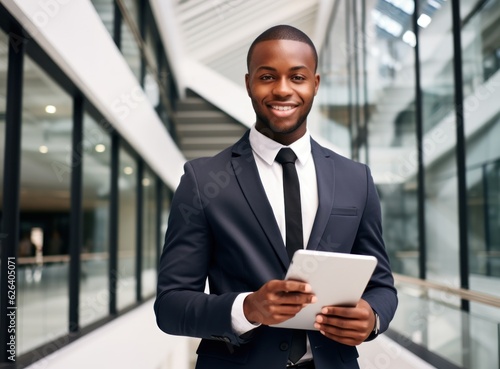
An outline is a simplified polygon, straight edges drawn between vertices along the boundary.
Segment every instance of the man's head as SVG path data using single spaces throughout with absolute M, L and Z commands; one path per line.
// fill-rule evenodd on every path
M 273 27 L 272 27 L 260 34 L 252 43 L 249 49 L 247 56 L 247 69 L 249 68 L 250 62 L 252 55 L 254 49 L 257 44 L 264 41 L 275 40 L 289 40 L 302 42 L 310 46 L 312 50 L 315 61 L 315 73 L 318 63 L 318 57 L 316 49 L 314 44 L 310 38 L 305 33 L 298 29 L 294 27 L 287 25 L 278 25 Z
M 246 87 L 256 115 L 256 129 L 276 141 L 288 146 L 306 133 L 306 121 L 319 85 L 320 78 L 316 71 L 318 58 L 315 48 L 309 37 L 302 32 L 290 26 L 276 26 L 262 33 L 252 44 L 248 53 L 248 73 L 245 77 Z

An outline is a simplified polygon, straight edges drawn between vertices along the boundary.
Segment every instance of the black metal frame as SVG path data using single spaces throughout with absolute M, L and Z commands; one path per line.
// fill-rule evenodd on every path
M 456 133 L 456 151 L 458 196 L 459 228 L 459 252 L 460 274 L 460 288 L 469 289 L 469 264 L 468 255 L 469 251 L 468 242 L 468 220 L 466 174 L 466 144 L 464 126 L 464 108 L 463 103 L 464 99 L 463 86 L 462 58 L 461 37 L 461 29 L 460 8 L 459 1 L 451 1 L 452 11 L 453 37 L 454 61 L 455 101 Z M 469 311 L 469 301 L 462 298 L 461 303 L 462 310 Z
M 155 225 L 156 232 L 155 245 L 156 257 L 156 269 L 158 270 L 163 239 L 163 236 L 161 230 L 162 221 L 163 203 L 164 199 L 167 195 L 164 190 L 164 185 L 160 178 L 156 175 L 156 182 L 155 180 L 156 190 L 156 227 Z
M 353 153 L 353 160 L 360 160 L 360 147 L 362 144 L 362 132 L 360 128 L 360 100 L 359 63 L 359 56 L 358 33 L 358 21 L 357 6 L 358 0 L 352 0 L 352 14 L 351 14 L 353 21 L 353 30 L 354 36 L 353 45 L 352 50 L 353 48 L 354 80 L 354 101 L 353 105 L 354 109 L 354 122 L 351 123 L 356 125 L 356 134 L 354 138 L 354 145 L 356 149 L 355 153 Z
M 419 1 L 415 1 L 415 6 L 414 13 L 412 17 L 413 30 L 416 40 L 416 44 L 414 48 L 415 56 L 415 117 L 416 129 L 417 151 L 417 180 L 418 186 L 417 193 L 419 242 L 419 257 L 418 261 L 419 269 L 419 278 L 426 279 L 426 261 L 427 257 L 426 240 L 425 209 L 425 171 L 423 153 L 423 141 L 424 137 L 423 124 L 423 106 L 421 82 L 420 49 L 418 20 L 419 14 Z
M 81 250 L 83 235 L 82 203 L 83 177 L 83 151 L 83 97 L 78 93 L 73 100 L 73 121 L 72 144 L 71 187 L 70 218 L 70 235 L 69 254 L 70 258 L 69 265 L 69 332 L 72 333 L 79 331 L 79 310 L 80 276 Z
M 364 160 L 367 165 L 369 164 L 369 154 L 368 127 L 368 123 L 370 118 L 370 114 L 368 90 L 367 67 L 367 59 L 366 36 L 366 0 L 361 0 L 361 19 L 362 27 L 361 25 L 362 41 L 362 59 L 363 81 L 363 94 L 364 98 L 363 111 L 363 117 L 362 138 L 364 142 L 365 148 L 365 156 Z
M 116 1 L 113 2 L 114 6 L 114 10 L 113 29 L 113 39 L 117 47 L 117 48 L 121 50 L 121 31 L 122 17 L 120 9 Z
M 118 315 L 117 302 L 117 284 L 119 276 L 118 271 L 118 248 L 119 204 L 119 190 L 118 186 L 119 174 L 119 165 L 120 139 L 119 135 L 115 132 L 111 132 L 111 179 L 110 200 L 109 207 L 110 205 L 109 240 L 109 288 L 110 292 L 109 309 L 109 315 L 114 316 Z
M 352 112 L 353 108 L 352 73 L 352 67 L 349 59 L 350 57 L 351 28 L 350 21 L 350 7 L 351 1 L 344 1 L 345 7 L 346 43 L 347 50 L 346 51 L 346 60 L 348 76 L 347 80 L 348 88 L 348 103 L 347 107 L 348 113 L 348 123 L 350 139 L 351 157 L 356 160 L 358 149 L 356 143 L 357 132 L 355 138 L 354 134 L 353 114 Z
M 19 241 L 19 221 L 20 175 L 22 115 L 23 79 L 23 68 L 25 45 L 20 28 L 11 29 L 9 41 L 6 112 L 5 119 L 6 123 L 5 132 L 5 152 L 4 159 L 3 188 L 3 205 L 0 242 L 1 262 L 0 291 L 0 313 L 4 322 L 0 335 L 0 363 L 12 363 L 8 356 L 12 357 L 8 350 L 12 346 L 8 343 L 16 339 L 16 327 L 11 327 L 6 318 L 8 313 L 14 313 L 14 322 L 17 316 L 16 303 L 16 289 L 10 289 L 9 285 L 16 287 L 16 280 L 9 279 L 9 275 L 15 276 L 16 269 L 14 267 L 14 274 L 9 273 L 12 260 L 16 261 Z
M 137 183 L 136 188 L 136 198 L 137 196 L 136 205 L 136 261 L 135 265 L 136 287 L 136 301 L 138 302 L 142 301 L 142 263 L 143 255 L 142 251 L 143 237 L 143 211 L 144 207 L 143 196 L 144 192 L 143 189 L 142 180 L 144 173 L 144 163 L 142 159 L 138 159 L 137 162 L 137 170 L 136 179 Z
M 485 243 L 485 248 L 487 256 L 491 250 L 491 243 L 489 213 L 490 215 L 489 203 L 488 198 L 489 190 L 488 179 L 488 175 L 487 171 L 488 163 L 481 164 L 482 180 L 482 186 L 484 202 L 483 211 L 484 221 Z M 486 266 L 486 276 L 492 276 L 492 270 L 491 259 L 487 257 Z

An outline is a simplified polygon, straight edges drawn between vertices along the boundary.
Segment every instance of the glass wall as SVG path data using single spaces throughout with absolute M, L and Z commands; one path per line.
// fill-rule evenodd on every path
M 350 81 L 347 75 L 349 71 L 349 58 L 350 48 L 346 38 L 346 23 L 344 20 L 346 16 L 346 9 L 347 3 L 344 1 L 340 1 L 334 14 L 334 19 L 331 30 L 326 36 L 325 45 L 320 56 L 319 72 L 321 73 L 321 86 L 315 104 L 320 110 L 320 116 L 319 131 L 321 135 L 330 141 L 342 150 L 342 155 L 351 156 L 351 141 L 350 130 L 352 118 L 350 111 Z
M 381 200 L 384 237 L 394 272 L 407 276 L 422 277 L 446 288 L 468 288 L 473 292 L 485 293 L 496 304 L 500 299 L 500 149 L 498 142 L 500 135 L 500 37 L 498 30 L 500 18 L 500 1 L 463 1 L 427 0 L 413 1 L 344 1 L 336 2 L 331 25 L 321 49 L 320 62 L 321 85 L 318 97 L 321 115 L 320 132 L 341 150 L 350 145 L 352 159 L 364 161 L 362 131 L 365 118 L 368 122 L 368 160 Z M 492 304 L 471 301 L 468 309 L 458 295 L 431 289 L 408 289 L 409 284 L 399 281 L 400 305 L 390 328 L 460 367 L 481 368 L 498 367 L 498 328 L 500 321 L 500 310 Z M 464 128 L 466 151 L 457 154 L 456 132 Z M 454 31 L 460 29 L 462 65 L 457 64 Z M 460 237 L 460 222 L 467 218 L 468 239 L 464 242 Z M 466 195 L 459 197 L 458 187 L 466 177 Z M 463 107 L 464 126 L 458 126 L 456 117 Z M 456 84 L 458 73 L 462 73 L 463 85 Z M 423 135 L 420 143 L 416 140 L 420 128 Z M 463 218 L 459 212 L 464 205 L 467 212 Z M 463 93 L 463 104 L 454 100 Z M 454 16 L 453 7 L 458 5 L 460 9 Z M 419 32 L 412 27 L 415 18 Z M 464 153 L 466 161 L 464 166 L 460 158 Z M 468 254 L 468 260 L 459 257 Z
M 467 136 L 466 167 L 469 222 L 468 226 L 470 282 L 471 289 L 500 297 L 500 214 L 500 147 L 498 143 L 500 136 L 500 107 L 497 102 L 500 83 L 500 35 L 497 30 L 500 19 L 500 1 L 489 1 L 473 15 L 462 29 L 462 46 L 465 102 L 464 103 L 465 129 Z M 500 309 L 485 308 L 479 304 L 471 304 L 471 311 L 482 315 L 493 316 L 500 322 Z M 478 342 L 488 344 L 478 336 Z
M 454 95 L 453 40 L 451 2 L 445 2 L 432 14 L 432 20 L 426 28 L 420 30 L 420 55 L 423 108 L 423 128 L 425 137 L 429 139 L 428 147 L 424 146 L 425 184 L 426 191 L 425 206 L 427 258 L 427 275 L 429 279 L 456 287 L 460 286 L 459 275 L 458 200 L 457 169 L 455 149 L 455 112 Z M 426 11 L 427 1 L 420 1 L 422 12 Z
M 118 219 L 118 260 L 117 303 L 118 311 L 132 304 L 136 301 L 136 282 L 135 275 L 136 271 L 135 266 L 136 254 L 137 210 L 137 161 L 122 145 L 119 155 L 119 177 L 118 182 L 119 196 Z
M 366 12 L 369 16 L 370 21 L 366 22 L 366 30 L 361 39 L 367 45 L 362 56 L 366 59 L 366 71 L 367 79 L 365 88 L 369 97 L 368 109 L 365 109 L 369 128 L 368 145 L 369 163 L 376 182 L 381 200 L 385 242 L 395 272 L 419 277 L 419 248 L 417 195 L 418 187 L 417 175 L 418 165 L 418 152 L 416 140 L 415 97 L 415 67 L 414 34 L 412 20 L 414 10 L 410 7 L 401 10 L 386 2 L 376 2 L 373 7 L 368 6 Z M 389 17 L 395 22 L 392 27 L 387 21 Z
M 68 341 L 69 327 L 78 334 L 81 328 L 105 323 L 111 312 L 121 311 L 142 300 L 142 296 L 136 296 L 137 274 L 141 273 L 143 298 L 152 296 L 155 290 L 158 249 L 159 223 L 164 234 L 165 215 L 169 207 L 169 198 L 164 198 L 165 209 L 158 210 L 158 176 L 147 168 L 142 178 L 138 178 L 138 160 L 143 160 L 117 132 L 118 152 L 111 149 L 111 126 L 71 80 L 32 38 L 26 48 L 16 56 L 23 59 L 23 75 L 14 73 L 8 64 L 8 34 L 16 37 L 18 31 L 27 34 L 4 7 L 0 8 L 0 160 L 0 220 L 2 216 L 5 180 L 8 184 L 18 183 L 14 178 L 4 178 L 4 160 L 17 157 L 12 152 L 5 152 L 6 115 L 8 94 L 16 89 L 7 90 L 7 73 L 11 73 L 15 86 L 22 86 L 21 146 L 13 149 L 20 152 L 20 160 L 12 163 L 20 170 L 20 191 L 19 216 L 7 224 L 2 223 L 1 233 L 16 234 L 18 245 L 16 262 L 16 301 L 17 305 L 16 354 L 20 360 L 31 360 L 33 352 L 40 359 Z M 122 25 L 130 31 L 122 33 L 122 46 L 130 41 L 133 47 L 124 46 L 124 53 L 140 82 L 142 64 L 139 44 L 122 18 Z M 110 0 L 91 0 L 109 33 L 113 31 L 115 2 Z M 162 70 L 168 71 L 168 65 L 154 25 L 149 24 L 148 42 L 157 53 L 155 60 L 163 60 Z M 83 121 L 83 136 L 81 142 L 73 146 L 74 124 Z M 132 1 L 124 3 L 133 14 L 132 21 L 139 23 L 138 8 L 130 8 L 137 2 Z M 78 282 L 78 299 L 70 297 L 69 282 Z M 82 210 L 75 219 L 71 200 L 78 202 L 82 198 Z M 80 256 L 80 265 L 70 265 L 70 251 L 77 251 Z M 115 262 L 118 266 L 116 288 L 110 281 L 111 269 Z M 118 258 L 110 261 L 110 247 L 117 240 Z M 72 183 L 72 174 L 82 168 L 81 183 Z M 138 243 L 142 246 L 143 263 L 136 265 Z M 168 122 L 172 111 L 164 109 L 161 119 Z M 8 307 L 6 298 L 0 297 L 2 312 Z M 138 185 L 143 192 L 142 203 L 138 203 Z M 0 269 L 0 279 L 6 280 L 8 272 Z M 142 240 L 137 239 L 139 223 L 142 229 Z M 15 109 L 20 100 L 9 99 Z M 81 235 L 81 244 L 70 243 Z M 118 154 L 118 162 L 112 159 L 112 154 Z M 116 293 L 116 307 L 111 297 Z M 1 329 L 6 333 L 5 325 L 0 324 Z M 143 209 L 143 214 L 138 214 L 138 209 Z M 38 347 L 49 344 L 43 350 Z
M 83 177 L 83 234 L 81 260 L 80 295 L 80 325 L 84 326 L 106 316 L 109 310 L 109 292 L 108 288 L 109 258 L 109 232 L 111 173 L 111 141 L 109 135 L 88 113 L 84 117 L 82 151 Z
M 320 60 L 321 85 L 318 98 L 321 114 L 320 132 L 346 155 L 365 162 L 368 149 L 368 159 L 381 199 L 385 241 L 392 261 L 394 271 L 414 276 L 419 276 L 419 247 L 417 199 L 418 185 L 417 179 L 418 155 L 416 140 L 415 99 L 415 36 L 412 25 L 413 7 L 399 8 L 386 1 L 366 2 L 366 9 L 360 9 L 361 2 L 340 1 L 334 8 L 334 17 L 331 30 L 327 33 Z M 368 135 L 366 144 L 364 139 L 365 121 Z
M 72 119 L 73 99 L 64 91 L 37 65 L 29 57 L 25 57 L 24 70 L 22 124 L 20 211 L 20 222 L 18 270 L 18 348 L 20 353 L 25 352 L 45 342 L 49 336 L 55 338 L 68 332 L 68 270 L 70 194 Z
M 142 59 L 141 52 L 136 40 L 132 27 L 138 31 L 137 22 L 133 25 L 128 24 L 125 20 L 122 20 L 121 25 L 121 37 L 120 48 L 125 60 L 138 81 L 141 81 L 142 75 L 141 77 Z M 137 21 L 138 17 L 136 2 L 132 0 L 126 2 L 126 9 L 134 21 Z

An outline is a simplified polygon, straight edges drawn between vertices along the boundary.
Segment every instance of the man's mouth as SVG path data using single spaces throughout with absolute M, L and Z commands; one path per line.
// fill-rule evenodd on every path
M 296 107 L 294 106 L 285 106 L 271 105 L 271 108 L 275 110 L 284 111 L 292 110 L 292 109 Z

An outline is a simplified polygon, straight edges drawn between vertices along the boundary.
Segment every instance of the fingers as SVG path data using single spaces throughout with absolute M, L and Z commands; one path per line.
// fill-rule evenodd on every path
M 278 291 L 283 292 L 293 292 L 308 293 L 312 293 L 312 289 L 310 284 L 301 281 L 291 280 L 273 280 L 263 285 L 268 287 L 271 290 L 278 292 Z
M 286 281 L 278 280 L 273 280 L 268 282 L 257 291 L 247 296 L 244 301 L 243 310 L 246 318 L 253 323 L 259 323 L 268 325 L 282 322 L 294 316 L 304 307 L 308 304 L 316 302 L 316 296 L 311 291 L 311 286 L 304 282 L 287 280 Z
M 330 306 L 322 308 L 321 313 L 317 315 L 315 324 L 314 325 L 321 333 L 329 338 L 344 344 L 351 345 L 357 345 L 363 342 L 369 336 L 373 329 L 374 323 L 374 317 L 373 312 L 369 304 L 365 300 L 361 300 L 356 307 L 338 307 Z

